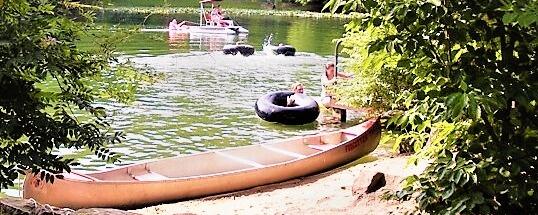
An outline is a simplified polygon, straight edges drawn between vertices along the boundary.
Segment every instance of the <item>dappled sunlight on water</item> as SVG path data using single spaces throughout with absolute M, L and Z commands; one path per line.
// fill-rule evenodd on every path
M 254 104 L 261 95 L 272 91 L 285 90 L 294 82 L 299 81 L 305 84 L 306 93 L 313 96 L 318 96 L 320 89 L 319 73 L 328 59 L 314 54 L 300 53 L 294 57 L 266 55 L 260 52 L 250 57 L 225 55 L 220 52 L 190 52 L 192 53 L 166 55 L 151 57 L 126 57 L 140 66 L 148 67 L 165 74 L 165 78 L 158 83 L 143 86 L 138 92 L 136 101 L 132 104 L 105 102 L 97 104 L 106 107 L 110 113 L 113 128 L 127 132 L 126 138 L 122 143 L 111 147 L 113 151 L 123 154 L 121 165 L 141 160 L 160 158 L 209 150 L 250 144 L 299 135 L 305 135 L 319 132 L 320 126 L 316 123 L 300 126 L 289 126 L 266 122 L 257 117 L 254 110 Z M 86 155 L 81 162 L 82 166 L 77 168 L 89 170 L 101 169 L 115 165 L 105 163 L 93 155 Z

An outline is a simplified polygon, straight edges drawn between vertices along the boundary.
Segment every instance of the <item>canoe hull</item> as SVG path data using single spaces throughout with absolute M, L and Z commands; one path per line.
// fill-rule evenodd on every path
M 347 132 L 361 132 L 357 137 L 329 150 L 291 161 L 266 166 L 259 168 L 255 167 L 201 176 L 196 176 L 165 180 L 143 181 L 97 181 L 79 176 L 74 176 L 69 179 L 57 179 L 53 184 L 45 182 L 31 174 L 27 175 L 24 186 L 24 198 L 32 198 L 39 202 L 61 207 L 67 207 L 75 209 L 97 207 L 130 208 L 152 205 L 159 203 L 181 200 L 235 191 L 273 183 L 285 181 L 290 179 L 308 175 L 332 168 L 350 162 L 371 152 L 377 147 L 381 134 L 379 120 L 369 120 L 365 126 L 348 128 Z

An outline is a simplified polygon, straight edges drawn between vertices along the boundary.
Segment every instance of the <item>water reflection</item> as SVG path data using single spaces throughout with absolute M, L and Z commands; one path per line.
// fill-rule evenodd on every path
M 297 48 L 297 52 L 301 52 L 314 53 L 322 55 L 329 55 L 333 53 L 334 43 L 331 41 L 341 37 L 344 31 L 343 25 L 347 22 L 346 20 L 268 16 L 267 16 L 233 16 L 236 21 L 249 30 L 248 37 L 241 38 L 226 36 L 210 35 L 209 37 L 200 35 L 189 35 L 189 45 L 187 46 L 186 35 L 163 32 L 142 32 L 131 37 L 133 39 L 124 44 L 119 44 L 119 48 L 127 54 L 139 54 L 139 50 L 149 50 L 149 54 L 160 55 L 158 54 L 183 53 L 191 51 L 208 51 L 221 50 L 224 44 L 232 44 L 238 41 L 254 46 L 257 50 L 261 50 L 264 38 L 272 34 L 275 42 L 291 45 Z M 161 15 L 155 14 L 146 19 L 147 14 L 124 14 L 111 11 L 108 13 L 100 14 L 100 21 L 106 23 L 122 23 L 122 25 L 133 25 L 137 26 L 141 23 L 144 23 L 144 29 L 168 29 L 168 24 L 172 19 L 183 20 L 198 20 L 198 14 L 177 14 Z M 89 47 L 93 45 L 92 41 L 87 41 Z
M 228 44 L 236 44 L 237 42 L 244 43 L 247 41 L 247 35 L 242 34 L 240 35 L 214 34 L 197 34 L 189 33 L 178 31 L 168 31 L 168 43 L 171 50 L 180 50 L 187 51 L 191 50 L 198 51 L 207 51 L 209 52 L 222 51 L 223 47 Z
M 168 43 L 169 45 L 171 50 L 190 50 L 190 38 L 188 33 L 182 32 L 169 31 L 168 34 Z
M 294 57 L 276 56 L 257 53 L 249 57 L 225 55 L 219 52 L 199 52 L 148 57 L 134 57 L 129 59 L 137 64 L 151 67 L 166 74 L 166 79 L 161 82 L 146 86 L 141 89 L 134 104 L 128 105 L 106 101 L 98 103 L 111 113 L 112 127 L 125 131 L 127 136 L 123 143 L 113 146 L 113 150 L 123 154 L 123 165 L 141 160 L 160 158 L 199 152 L 214 149 L 239 146 L 299 135 L 313 134 L 319 132 L 319 125 L 315 123 L 299 126 L 289 126 L 267 122 L 257 118 L 253 106 L 258 97 L 270 91 L 286 89 L 294 82 L 299 81 L 305 84 L 307 94 L 314 96 L 319 95 L 319 73 L 326 58 L 313 54 L 302 53 Z M 92 155 L 85 155 L 80 168 L 88 170 L 101 169 L 111 166 Z

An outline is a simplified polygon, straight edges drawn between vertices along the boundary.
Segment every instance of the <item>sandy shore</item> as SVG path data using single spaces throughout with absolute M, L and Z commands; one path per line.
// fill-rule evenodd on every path
M 383 193 L 399 188 L 399 181 L 405 176 L 420 172 L 424 167 L 407 166 L 406 162 L 407 156 L 394 157 L 382 149 L 378 149 L 370 155 L 352 163 L 330 171 L 311 176 L 276 184 L 268 185 L 238 192 L 169 204 L 165 204 L 131 211 L 142 214 L 265 214 L 401 214 L 415 206 L 410 202 L 401 203 L 396 201 L 388 201 L 382 200 Z M 383 172 L 387 177 L 387 185 L 376 192 L 368 194 L 360 193 L 354 194 L 352 190 L 354 185 L 368 186 L 362 180 L 376 172 Z

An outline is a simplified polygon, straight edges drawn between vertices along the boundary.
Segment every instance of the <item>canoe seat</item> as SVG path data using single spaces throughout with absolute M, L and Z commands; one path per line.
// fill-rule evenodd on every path
M 338 145 L 332 144 L 317 144 L 315 145 L 307 145 L 308 147 L 322 151 L 326 151 L 331 149 L 337 146 Z
M 142 165 L 131 168 L 128 168 L 127 171 L 128 175 L 132 177 L 134 179 L 140 181 L 156 181 L 170 179 L 170 178 L 150 170 L 147 164 Z
M 278 148 L 273 147 L 265 144 L 260 144 L 262 147 L 278 153 L 286 155 L 297 158 L 301 159 L 307 157 L 307 156 L 286 150 Z
M 134 175 L 133 178 L 139 181 L 154 181 L 165 180 L 170 179 L 170 178 L 154 172 L 147 172 L 146 174 L 140 175 Z
M 265 165 L 258 163 L 254 161 L 238 157 L 228 154 L 227 154 L 224 152 L 218 151 L 214 151 L 216 152 L 214 153 L 219 155 L 230 159 L 244 164 L 258 168 L 264 167 Z

